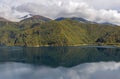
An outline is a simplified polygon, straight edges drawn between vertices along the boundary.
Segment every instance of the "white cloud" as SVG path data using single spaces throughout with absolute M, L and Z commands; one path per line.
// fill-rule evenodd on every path
M 92 21 L 101 22 L 109 22 L 111 23 L 120 25 L 120 13 L 118 11 L 119 6 L 120 2 L 119 0 L 110 1 L 108 0 L 76 0 L 58 0 L 60 1 L 54 0 L 35 0 L 37 1 L 31 0 L 8 0 L 1 0 L 0 3 L 1 3 L 0 8 L 1 8 L 0 15 L 1 16 L 3 16 L 8 19 L 16 21 L 16 20 L 18 21 L 20 17 L 21 17 L 28 14 L 35 14 L 45 16 L 50 18 L 65 17 L 70 17 L 75 16 L 85 18 Z
M 119 9 L 120 5 L 119 6 L 120 2 L 119 0 L 82 0 L 88 3 L 89 5 L 93 5 L 95 8 L 100 9 Z
M 118 79 L 120 79 L 120 74 L 119 76 L 120 70 L 120 63 L 112 62 L 101 62 L 99 63 L 88 63 L 79 65 L 75 67 L 69 68 L 60 67 L 56 68 L 42 67 L 35 67 L 31 65 L 18 63 L 8 63 L 0 65 L 0 79 L 115 79 L 113 78 Z

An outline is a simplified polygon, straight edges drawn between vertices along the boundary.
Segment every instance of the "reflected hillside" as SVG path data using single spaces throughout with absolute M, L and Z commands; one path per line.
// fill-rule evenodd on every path
M 71 67 L 84 63 L 94 62 L 107 61 L 120 61 L 120 48 L 114 47 L 106 47 L 108 46 L 100 47 L 94 47 L 85 46 L 81 47 L 46 47 L 34 48 L 30 48 L 14 47 L 1 47 L 0 50 L 0 62 L 16 62 L 27 63 L 37 65 L 44 65 L 52 67 L 64 66 L 65 67 Z

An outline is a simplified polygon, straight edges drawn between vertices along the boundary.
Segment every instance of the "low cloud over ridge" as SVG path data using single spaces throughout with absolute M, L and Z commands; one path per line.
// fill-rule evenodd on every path
M 120 2 L 119 0 L 113 1 L 106 0 L 104 1 L 102 0 L 101 1 L 95 0 L 58 0 L 60 1 L 54 0 L 35 0 L 37 1 L 31 0 L 19 0 L 21 1 L 13 0 L 8 0 L 10 1 L 5 0 L 1 0 L 0 3 L 0 10 L 1 8 L 0 15 L 2 17 L 4 17 L 10 20 L 14 21 L 18 21 L 21 19 L 17 19 L 24 16 L 28 14 L 32 14 L 45 16 L 50 18 L 54 19 L 58 17 L 74 17 L 72 16 L 81 17 L 87 19 L 91 21 L 100 22 L 109 22 L 115 24 L 120 25 L 120 14 L 117 7 L 119 7 Z M 102 2 L 103 1 L 103 4 L 102 6 Z

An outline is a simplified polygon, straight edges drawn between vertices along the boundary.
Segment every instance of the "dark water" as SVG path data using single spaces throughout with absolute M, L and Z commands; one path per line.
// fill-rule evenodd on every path
M 83 46 L 81 47 L 43 47 L 37 48 L 13 47 L 0 47 L 0 79 L 111 79 L 115 78 L 116 79 L 120 79 L 119 72 L 120 74 L 120 48 L 116 47 L 108 46 Z

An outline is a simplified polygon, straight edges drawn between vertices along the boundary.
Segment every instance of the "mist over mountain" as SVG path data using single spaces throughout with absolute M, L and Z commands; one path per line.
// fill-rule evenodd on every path
M 21 17 L 23 17 L 30 14 L 39 15 L 45 16 L 50 18 L 53 19 L 61 17 L 74 17 L 72 16 L 84 18 L 90 21 L 96 22 L 100 23 L 107 22 L 118 25 L 120 25 L 120 12 L 119 14 L 120 1 L 118 0 L 113 1 L 105 0 L 99 0 L 101 1 L 95 0 L 63 0 L 58 0 L 60 1 L 52 0 L 35 0 L 37 1 L 31 0 L 19 0 L 21 1 L 15 0 L 0 0 L 0 9 L 1 9 L 0 13 L 0 17 L 3 17 L 8 19 L 8 20 L 17 22 L 21 20 Z M 103 5 L 105 6 L 100 6 Z
M 10 22 L 10 21 L 2 17 L 0 17 L 0 21 L 6 22 Z
M 31 16 L 26 18 L 26 17 L 22 20 L 20 22 L 30 23 L 31 22 L 37 22 L 35 23 L 40 22 L 46 22 L 51 20 L 51 19 L 43 16 L 37 15 L 31 15 Z
M 88 21 L 82 18 L 74 17 L 69 18 L 61 17 L 56 19 L 55 20 L 59 21 L 67 19 L 68 19 L 79 21 L 86 22 Z

